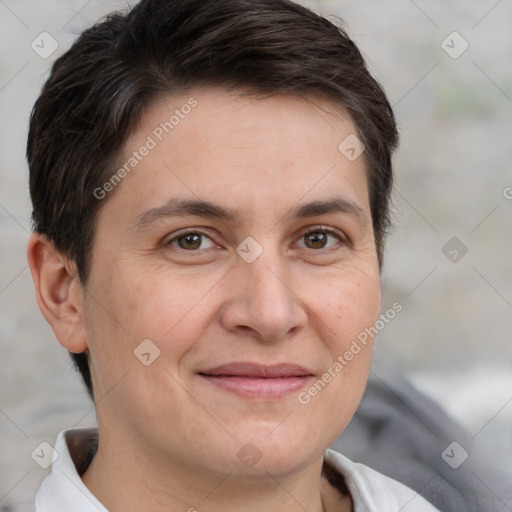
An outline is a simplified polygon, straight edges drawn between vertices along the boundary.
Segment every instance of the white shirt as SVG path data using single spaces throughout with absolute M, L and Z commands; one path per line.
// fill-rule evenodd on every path
M 427 502 L 416 492 L 402 484 L 366 466 L 351 461 L 337 452 L 328 449 L 323 456 L 343 475 L 347 487 L 353 499 L 355 512 L 440 512 L 435 507 Z M 55 450 L 58 454 L 57 459 L 53 462 L 51 474 L 45 478 L 37 494 L 35 504 L 35 512 L 109 512 L 83 483 L 80 476 L 75 468 L 65 436 L 72 433 L 79 442 L 82 436 L 84 443 L 90 437 L 86 435 L 91 429 L 73 429 L 59 433 L 55 446 Z

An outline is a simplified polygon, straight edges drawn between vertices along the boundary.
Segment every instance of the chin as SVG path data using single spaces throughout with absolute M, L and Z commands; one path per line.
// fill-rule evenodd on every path
M 316 459 L 322 457 L 325 447 L 320 442 L 318 430 L 313 432 L 309 429 L 304 428 L 303 432 L 297 431 L 296 427 L 291 431 L 283 425 L 278 426 L 274 423 L 271 429 L 265 427 L 264 432 L 253 428 L 245 430 L 242 435 L 235 435 L 238 441 L 235 454 L 233 471 L 241 475 L 265 477 L 271 475 L 275 478 L 283 478 L 309 465 Z

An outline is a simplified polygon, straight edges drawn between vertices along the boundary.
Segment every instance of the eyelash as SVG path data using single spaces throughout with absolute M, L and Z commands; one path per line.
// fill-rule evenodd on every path
M 196 234 L 209 239 L 213 242 L 212 238 L 207 234 L 198 229 L 192 228 L 184 231 L 179 232 L 170 238 L 165 238 L 162 244 L 166 247 L 174 245 L 172 243 L 190 234 Z M 174 247 L 177 249 L 181 249 L 182 251 L 194 254 L 196 251 L 200 251 L 202 249 L 191 250 L 187 250 L 180 247 Z
M 300 236 L 299 240 L 313 233 L 325 233 L 334 237 L 338 239 L 338 243 L 334 246 L 325 248 L 317 249 L 309 249 L 314 252 L 327 251 L 332 251 L 339 250 L 338 244 L 345 245 L 348 243 L 346 236 L 341 233 L 335 229 L 322 226 L 314 226 Z M 308 250 L 308 247 L 304 248 Z
M 215 243 L 209 235 L 198 229 L 192 228 L 174 235 L 172 238 L 164 239 L 163 245 L 167 247 L 171 246 L 177 249 L 180 249 L 185 252 L 193 254 L 203 249 L 186 250 L 180 247 L 173 246 L 173 243 L 181 238 L 191 234 L 196 234 L 209 239 L 214 243 Z M 342 245 L 348 245 L 349 241 L 346 237 L 335 229 L 322 226 L 315 226 L 300 235 L 299 240 L 313 233 L 324 233 L 336 237 Z M 315 252 L 339 250 L 338 243 L 335 246 L 326 248 L 310 249 L 306 247 L 300 249 L 308 249 Z

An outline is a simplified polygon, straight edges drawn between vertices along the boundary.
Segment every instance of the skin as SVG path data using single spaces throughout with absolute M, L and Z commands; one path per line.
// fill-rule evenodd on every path
M 62 345 L 73 353 L 89 349 L 99 429 L 99 452 L 82 478 L 91 491 L 110 511 L 257 510 L 352 510 L 351 497 L 343 496 L 320 476 L 323 452 L 351 420 L 366 385 L 372 349 L 371 341 L 306 405 L 298 403 L 298 391 L 278 399 L 248 398 L 217 387 L 197 372 L 235 361 L 298 364 L 313 375 L 300 391 L 307 390 L 350 346 L 359 333 L 374 323 L 380 311 L 380 278 L 370 211 L 364 155 L 351 162 L 337 149 L 342 140 L 358 131 L 345 112 L 324 99 L 280 95 L 265 99 L 249 98 L 209 88 L 158 99 L 149 106 L 117 162 L 120 166 L 143 145 L 154 129 L 192 96 L 198 103 L 107 196 L 97 218 L 90 273 L 85 288 L 79 284 L 73 263 L 57 252 L 44 236 L 33 234 L 27 251 L 40 307 Z M 164 214 L 140 227 L 136 223 L 146 211 L 165 205 L 170 198 L 206 200 L 238 212 L 233 220 L 191 215 L 176 217 Z M 299 219 L 290 216 L 291 209 L 309 202 L 329 200 L 338 195 L 356 206 L 360 212 L 336 211 Z M 133 354 L 143 339 L 151 339 L 161 355 L 146 367 Z M 256 260 L 248 264 L 235 250 L 250 235 L 264 250 Z M 262 458 L 250 467 L 236 455 L 248 442 L 255 446 Z M 206 235 L 191 249 L 182 235 L 185 227 Z M 325 227 L 336 231 L 319 241 L 304 235 L 309 231 L 325 235 Z

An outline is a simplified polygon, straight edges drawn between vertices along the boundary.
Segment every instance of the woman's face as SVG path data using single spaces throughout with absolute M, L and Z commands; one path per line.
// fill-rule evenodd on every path
M 262 100 L 205 89 L 165 98 L 153 103 L 128 141 L 110 182 L 95 194 L 105 202 L 98 216 L 89 278 L 85 288 L 83 326 L 89 349 L 99 424 L 111 441 L 127 443 L 133 452 L 197 472 L 222 476 L 232 473 L 243 478 L 268 472 L 277 477 L 296 471 L 317 460 L 352 418 L 366 384 L 372 349 L 371 341 L 350 359 L 343 357 L 359 334 L 376 321 L 380 306 L 380 278 L 371 218 L 364 158 L 354 134 L 358 132 L 348 116 L 327 101 L 278 96 Z

